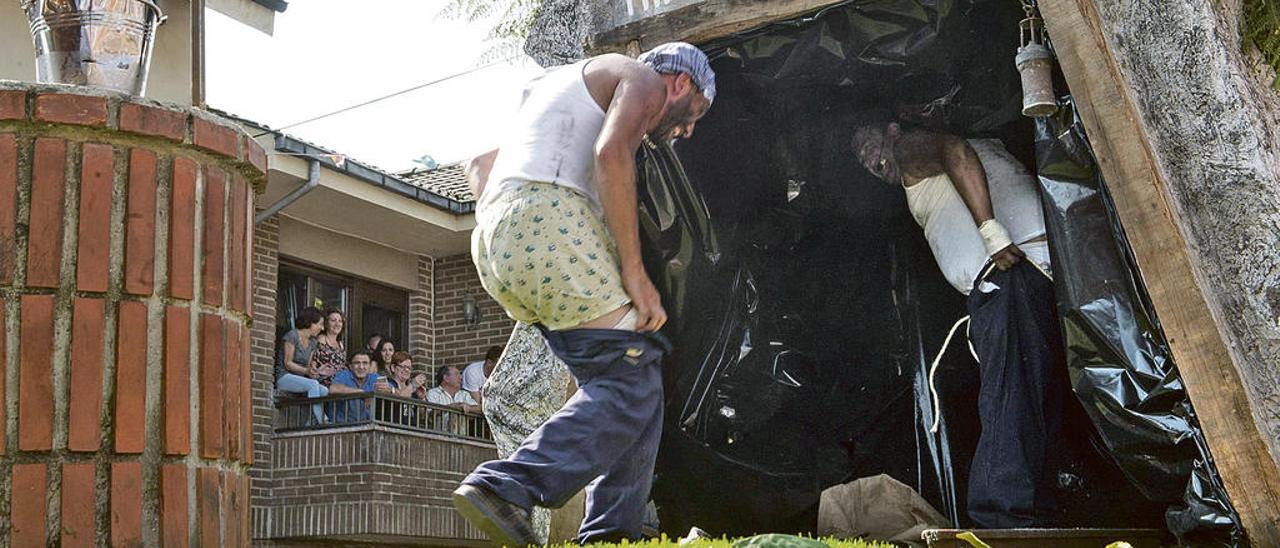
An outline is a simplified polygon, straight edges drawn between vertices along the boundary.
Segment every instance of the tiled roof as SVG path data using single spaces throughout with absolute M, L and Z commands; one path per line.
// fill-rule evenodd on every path
M 460 202 L 473 202 L 475 198 L 467 183 L 462 162 L 438 167 L 434 169 L 423 169 L 417 168 L 395 174 L 401 179 L 420 188 Z
M 441 170 L 451 168 L 456 170 L 458 178 L 464 180 L 462 184 L 464 198 L 459 198 L 436 191 L 434 185 L 413 183 L 405 179 L 404 173 L 397 175 L 326 148 L 271 129 L 264 125 L 217 109 L 209 108 L 210 112 L 240 123 L 256 138 L 268 134 L 274 135 L 275 144 L 273 153 L 316 159 L 324 166 L 330 169 L 451 213 L 461 215 L 472 213 L 475 205 L 471 193 L 467 191 L 461 164 L 451 165 L 437 168 Z

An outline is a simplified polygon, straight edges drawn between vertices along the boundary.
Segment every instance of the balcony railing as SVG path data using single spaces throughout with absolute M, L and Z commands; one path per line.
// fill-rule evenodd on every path
M 493 439 L 488 423 L 482 415 L 466 413 L 456 409 L 427 403 L 419 400 L 379 393 L 333 395 L 317 398 L 303 398 L 278 396 L 276 403 L 277 412 L 275 430 L 279 432 L 312 431 L 371 424 L 409 431 L 491 443 Z

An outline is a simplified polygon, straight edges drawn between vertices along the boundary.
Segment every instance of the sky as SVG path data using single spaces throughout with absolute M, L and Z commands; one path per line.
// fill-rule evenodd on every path
M 494 42 L 486 40 L 489 22 L 456 21 L 438 16 L 447 0 L 301 0 L 290 2 L 285 12 L 276 14 L 274 35 L 267 35 L 210 10 L 207 16 L 207 102 L 211 107 L 276 128 L 494 62 Z M 412 160 L 427 154 L 442 164 L 465 159 L 496 147 L 499 124 L 514 114 L 524 82 L 542 70 L 521 53 L 517 59 L 328 118 L 284 130 L 288 134 L 393 172 L 418 166 Z

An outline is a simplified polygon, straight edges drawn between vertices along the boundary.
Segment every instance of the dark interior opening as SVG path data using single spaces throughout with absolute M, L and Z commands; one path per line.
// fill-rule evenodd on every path
M 644 229 L 662 243 L 646 257 L 667 299 L 677 351 L 668 360 L 666 422 L 654 495 L 666 533 L 683 534 L 691 525 L 729 536 L 769 531 L 813 532 L 819 493 L 831 485 L 884 472 L 911 486 L 960 526 L 972 525 L 965 513 L 965 484 L 977 434 L 977 372 L 961 341 L 945 355 L 938 376 L 944 427 L 940 436 L 927 432 L 932 416 L 926 383 L 928 366 L 951 325 L 965 313 L 963 297 L 946 283 L 907 207 L 902 191 L 870 177 L 848 149 L 853 127 L 869 118 L 890 115 L 921 126 L 969 137 L 997 138 L 1034 173 L 1034 123 L 1020 114 L 1021 91 L 1013 61 L 1022 11 L 1016 2 L 900 2 L 856 2 L 709 46 L 720 92 L 711 111 L 697 126 L 694 138 L 675 145 L 693 192 L 705 202 L 710 226 L 685 226 L 682 242 L 661 212 L 699 208 L 651 187 L 641 204 L 649 212 Z M 1079 403 L 1071 398 L 1058 464 L 1058 526 L 1163 528 L 1166 503 L 1143 498 L 1107 454 Z M 648 163 L 651 179 L 670 176 L 660 159 Z

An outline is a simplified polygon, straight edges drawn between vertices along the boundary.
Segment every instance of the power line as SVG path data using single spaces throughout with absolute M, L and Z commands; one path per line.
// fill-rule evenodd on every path
M 368 100 L 363 102 L 286 125 L 255 135 L 254 138 L 277 131 L 281 131 L 316 121 L 363 107 L 391 98 L 447 81 L 515 60 L 519 55 L 513 56 L 498 60 L 421 84 Z

